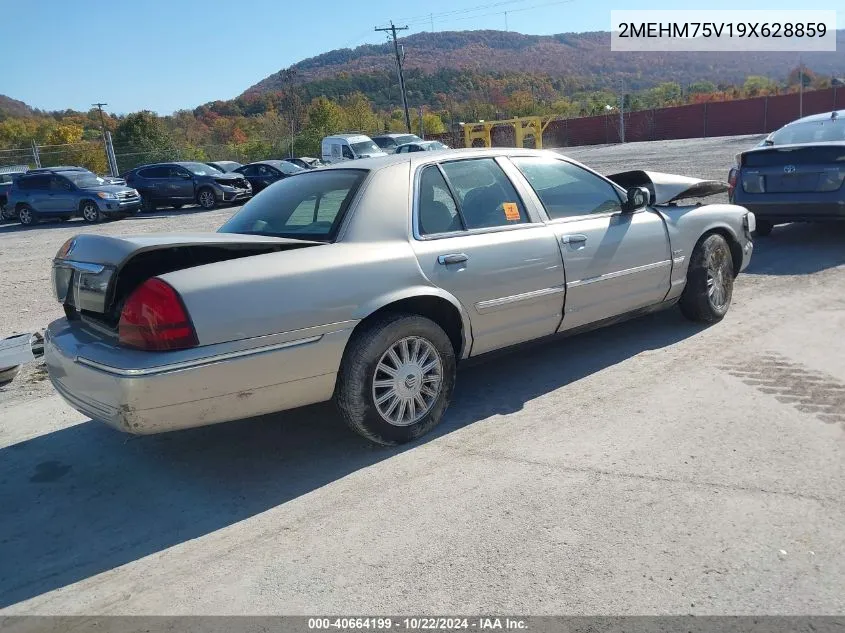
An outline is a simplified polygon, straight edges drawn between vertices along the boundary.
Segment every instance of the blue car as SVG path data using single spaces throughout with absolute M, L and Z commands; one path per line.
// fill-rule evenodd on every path
M 44 219 L 54 219 L 67 220 L 75 216 L 81 217 L 85 222 L 94 223 L 107 219 L 125 217 L 137 213 L 141 207 L 141 198 L 135 189 L 122 185 L 113 184 L 91 172 L 78 169 L 57 168 L 48 170 L 44 169 L 27 173 L 16 178 L 7 194 L 6 208 L 12 210 L 22 225 L 33 225 Z

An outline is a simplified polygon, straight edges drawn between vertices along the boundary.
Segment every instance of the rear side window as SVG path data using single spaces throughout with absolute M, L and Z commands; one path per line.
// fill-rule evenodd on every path
M 597 213 L 607 213 L 620 212 L 622 208 L 621 199 L 612 185 L 587 170 L 562 160 L 532 157 L 512 158 L 513 163 L 519 168 L 537 194 L 551 219 L 581 216 Z
M 418 210 L 419 220 L 419 235 L 431 235 L 462 230 L 464 228 L 455 202 L 444 178 L 437 166 L 429 166 L 423 170 L 420 180 L 420 194 Z
M 37 175 L 35 176 L 21 178 L 17 180 L 17 185 L 19 189 L 26 190 L 45 190 L 49 188 L 50 184 L 50 175 Z
M 279 181 L 253 198 L 221 228 L 219 232 L 263 235 L 325 241 L 333 240 L 342 219 L 351 202 L 368 172 L 364 170 L 337 169 L 306 173 L 296 177 Z
M 456 230 L 462 228 L 467 230 L 507 226 L 529 222 L 528 217 L 522 202 L 510 181 L 493 158 L 483 158 L 442 163 L 439 168 L 440 178 L 447 185 L 451 202 L 460 218 L 461 226 L 450 230 Z M 439 188 L 437 176 L 428 171 L 438 167 L 427 167 L 421 177 L 419 194 L 420 198 L 420 234 L 433 234 L 432 227 L 439 226 L 445 222 L 445 215 L 442 220 L 433 218 L 435 213 L 442 215 L 442 209 L 429 201 L 434 200 L 449 206 Z
M 169 169 L 165 166 L 156 166 L 142 169 L 137 172 L 138 176 L 145 178 L 162 178 L 167 177 Z

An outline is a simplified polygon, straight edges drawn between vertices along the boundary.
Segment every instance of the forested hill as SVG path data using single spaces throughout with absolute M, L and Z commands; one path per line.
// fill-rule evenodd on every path
M 750 75 L 764 76 L 777 81 L 782 80 L 799 61 L 794 53 L 763 52 L 739 53 L 615 53 L 610 51 L 610 32 L 598 32 L 539 36 L 500 31 L 460 31 L 451 32 L 419 33 L 400 39 L 406 53 L 406 66 L 412 77 L 423 78 L 440 76 L 445 80 L 482 75 L 508 76 L 527 75 L 545 76 L 551 79 L 565 81 L 564 91 L 608 89 L 618 90 L 623 82 L 627 91 L 635 91 L 672 81 L 682 85 L 698 81 L 709 81 L 718 85 L 740 84 Z M 337 97 L 361 91 L 378 103 L 395 71 L 392 44 L 386 43 L 332 51 L 295 63 L 296 82 L 311 93 Z M 820 75 L 845 75 L 845 30 L 839 30 L 837 52 L 803 54 L 803 62 Z M 246 90 L 245 94 L 257 95 L 285 89 L 287 69 L 283 69 Z M 441 90 L 442 80 L 429 87 L 423 80 L 418 90 L 422 93 Z M 430 101 L 431 94 L 421 94 L 422 100 Z

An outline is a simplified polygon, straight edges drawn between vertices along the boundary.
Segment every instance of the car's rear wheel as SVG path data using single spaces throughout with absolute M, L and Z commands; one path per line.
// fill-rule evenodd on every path
M 197 195 L 197 202 L 203 209 L 210 210 L 215 208 L 217 201 L 214 191 L 211 188 L 205 187 L 200 189 Z
M 773 223 L 771 221 L 758 219 L 756 221 L 755 235 L 761 237 L 765 237 L 770 235 L 772 231 L 773 227 Z
M 87 201 L 82 204 L 80 211 L 83 220 L 88 223 L 96 223 L 101 221 L 105 218 L 95 203 Z
M 395 445 L 413 440 L 432 430 L 440 421 L 450 401 L 454 385 L 456 368 L 455 352 L 446 333 L 433 321 L 417 315 L 396 313 L 376 318 L 353 336 L 345 351 L 336 386 L 335 401 L 346 423 L 357 433 L 374 442 L 385 445 Z
M 0 219 L 6 220 L 10 220 L 15 218 L 16 216 L 15 212 L 11 208 L 5 207 L 0 208 Z
M 687 275 L 687 281 L 679 303 L 682 313 L 691 320 L 708 323 L 718 322 L 724 317 L 730 306 L 734 281 L 733 262 L 730 248 L 724 237 L 718 234 L 711 234 L 697 244 L 693 251 Z
M 34 211 L 27 205 L 22 205 L 18 208 L 17 213 L 19 222 L 23 225 L 28 226 L 34 225 L 38 223 L 38 218 Z

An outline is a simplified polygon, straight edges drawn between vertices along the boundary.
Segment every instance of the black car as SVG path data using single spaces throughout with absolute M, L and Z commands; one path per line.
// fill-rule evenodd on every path
M 257 193 L 271 184 L 284 178 L 306 171 L 302 168 L 289 162 L 280 160 L 267 160 L 258 162 L 250 163 L 239 168 L 234 172 L 241 174 L 246 177 L 252 187 L 253 192 Z
M 736 166 L 729 173 L 729 195 L 732 202 L 747 208 L 755 214 L 757 235 L 767 236 L 775 225 L 782 223 L 845 220 L 845 110 L 822 114 L 809 116 L 793 122 L 770 134 L 759 146 L 738 154 Z
M 216 168 L 220 171 L 225 173 L 229 173 L 234 171 L 243 165 L 239 162 L 233 161 L 214 161 L 212 162 L 208 162 L 205 164 Z
M 252 196 L 251 184 L 239 173 L 224 173 L 204 163 L 196 162 L 174 162 L 146 165 L 130 170 L 125 177 L 128 185 L 137 189 L 141 196 L 144 210 L 153 210 L 159 206 L 169 206 L 178 209 L 187 204 L 196 203 L 206 209 L 211 209 L 221 202 L 234 203 L 246 200 Z
M 288 158 L 282 159 L 286 162 L 288 162 L 304 169 L 313 169 L 325 165 L 320 159 L 311 157 L 295 157 L 293 158 Z

